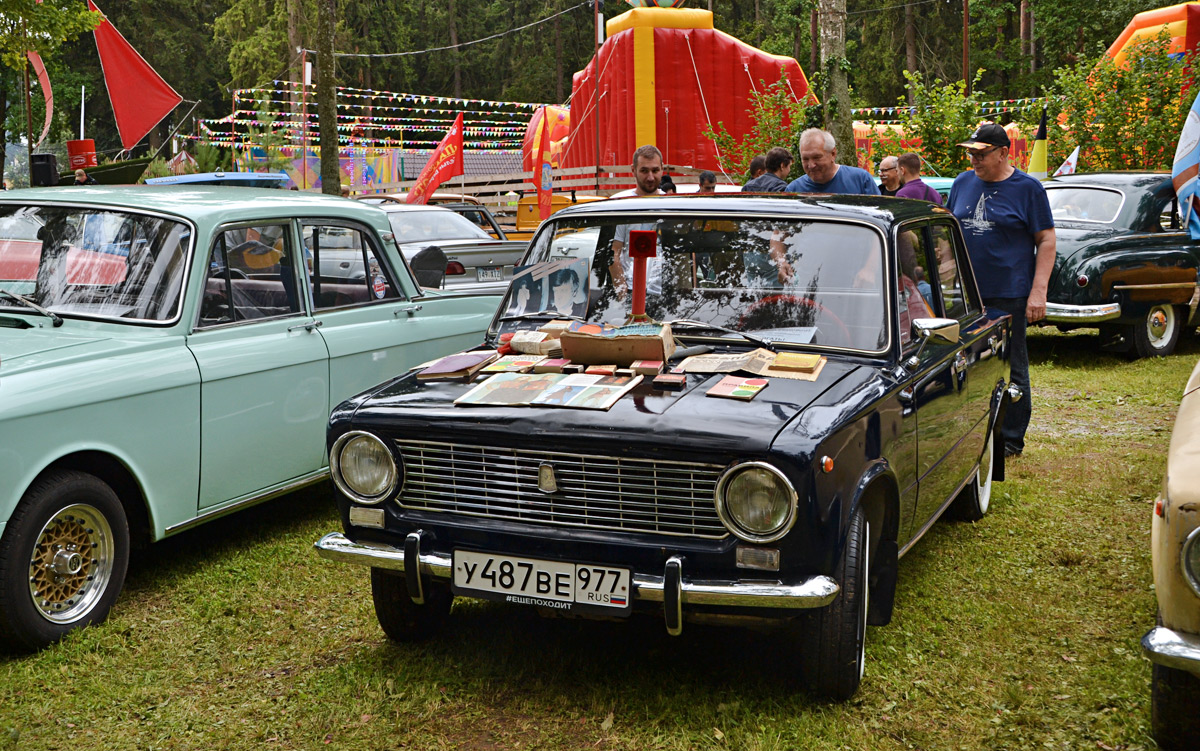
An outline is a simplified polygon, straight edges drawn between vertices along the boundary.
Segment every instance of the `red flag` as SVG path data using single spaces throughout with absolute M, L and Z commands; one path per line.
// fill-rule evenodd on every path
M 405 202 L 410 203 L 426 204 L 433 190 L 448 178 L 464 174 L 463 145 L 463 116 L 460 112 L 450 129 L 440 143 L 418 177 L 416 184 L 409 191 Z
M 95 30 L 95 39 L 110 100 L 124 149 L 131 149 L 182 101 L 182 97 L 171 88 L 124 38 L 106 18 Z M 90 11 L 101 12 L 92 0 L 87 0 Z
M 43 92 L 46 112 L 43 130 L 34 147 L 38 148 L 45 139 L 49 131 L 53 114 L 53 95 L 48 75 L 43 60 L 36 51 L 28 50 L 26 54 L 36 74 Z
M 552 212 L 552 176 L 550 132 L 546 110 L 543 107 L 543 121 L 542 134 L 537 163 L 539 164 L 540 178 L 538 182 L 538 196 L 539 216 L 541 221 L 547 220 Z

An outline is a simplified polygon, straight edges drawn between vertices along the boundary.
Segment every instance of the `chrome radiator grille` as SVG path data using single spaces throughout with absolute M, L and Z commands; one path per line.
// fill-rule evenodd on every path
M 406 509 L 447 512 L 497 519 L 593 529 L 620 530 L 709 539 L 720 539 L 729 534 L 719 519 L 714 504 L 714 491 L 723 467 L 718 465 L 525 450 L 423 441 L 396 441 L 404 460 L 404 483 L 398 502 Z M 539 467 L 552 465 L 559 491 L 547 494 L 539 490 Z

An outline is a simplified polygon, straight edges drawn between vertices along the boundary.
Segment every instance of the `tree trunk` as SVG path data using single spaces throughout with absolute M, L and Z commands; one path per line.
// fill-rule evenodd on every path
M 9 107 L 7 82 L 1 72 L 0 75 L 0 123 L 6 123 Z M 7 138 L 0 137 L 0 184 L 3 183 L 5 165 L 7 156 L 6 151 L 6 144 Z
M 761 15 L 761 0 L 754 0 L 755 44 L 756 47 L 761 47 L 763 36 L 763 25 Z
M 916 72 L 918 67 L 917 58 L 915 11 L 913 4 L 905 4 L 905 36 L 906 70 Z M 906 86 L 907 101 L 911 106 L 914 102 L 914 94 L 910 88 Z
M 553 26 L 555 49 L 555 64 L 556 102 L 560 103 L 564 101 L 564 85 L 563 56 L 561 32 L 559 18 L 555 17 L 553 22 Z
M 819 71 L 820 47 L 818 24 L 819 13 L 815 7 L 811 12 L 810 23 L 810 34 L 811 44 L 809 74 L 810 77 Z
M 300 30 L 303 23 L 302 14 L 301 0 L 287 0 L 288 25 L 287 29 L 289 69 L 289 80 L 299 83 L 303 83 L 303 66 L 301 54 L 296 50 L 303 46 Z M 291 87 L 291 107 L 293 113 L 299 113 L 302 97 L 301 87 Z
M 823 116 L 825 128 L 831 132 L 838 145 L 838 163 L 856 166 L 857 157 L 854 143 L 845 47 L 846 0 L 819 0 L 819 22 L 821 61 L 821 69 L 827 77 Z
M 450 42 L 452 46 L 456 48 L 453 53 L 453 97 L 462 99 L 461 64 L 460 51 L 457 49 L 458 41 L 455 18 L 456 18 L 455 4 L 455 0 L 449 0 L 448 6 Z
M 1035 35 L 1034 10 L 1031 5 L 1028 9 L 1028 18 L 1029 70 L 1031 74 L 1036 73 L 1037 66 Z
M 334 37 L 337 14 L 336 0 L 320 0 L 320 6 L 317 36 L 317 79 L 318 123 L 320 134 L 320 146 L 322 193 L 339 196 L 341 191 L 336 102 L 336 61 L 334 57 Z

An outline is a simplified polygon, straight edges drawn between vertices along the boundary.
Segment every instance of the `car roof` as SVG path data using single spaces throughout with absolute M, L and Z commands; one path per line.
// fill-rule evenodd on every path
M 64 186 L 13 190 L 0 193 L 0 202 L 8 204 L 41 203 L 83 204 L 114 208 L 162 212 L 199 221 L 238 221 L 268 216 L 283 216 L 306 213 L 318 216 L 350 218 L 368 222 L 379 215 L 379 207 L 361 204 L 341 197 L 300 191 L 199 184 L 190 185 Z
M 195 173 L 151 178 L 147 178 L 144 182 L 149 185 L 207 184 L 215 185 L 236 185 L 246 187 L 277 187 L 288 181 L 290 177 L 286 173 L 230 172 L 216 171 L 218 172 Z
M 438 204 L 413 204 L 385 203 L 372 206 L 382 210 L 387 213 L 398 213 L 420 211 L 429 211 L 455 213 L 452 209 L 446 208 L 442 205 Z
M 1139 187 L 1144 188 L 1161 184 L 1163 180 L 1170 178 L 1170 172 L 1164 171 L 1108 171 L 1077 173 L 1049 178 L 1042 183 L 1047 187 L 1064 186 L 1098 186 L 1119 188 L 1130 187 Z
M 910 219 L 950 214 L 946 209 L 928 202 L 879 196 L 777 193 L 728 193 L 716 196 L 686 195 L 666 195 L 629 198 L 577 205 L 563 209 L 553 215 L 552 219 L 615 213 L 694 212 L 713 212 L 741 214 L 779 214 L 832 219 L 850 217 L 871 222 L 883 228 Z

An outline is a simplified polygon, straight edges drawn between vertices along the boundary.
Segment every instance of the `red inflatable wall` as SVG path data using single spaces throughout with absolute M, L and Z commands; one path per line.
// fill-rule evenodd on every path
M 596 120 L 600 125 L 599 159 L 602 165 L 628 165 L 635 148 L 648 142 L 660 147 L 668 164 L 719 170 L 715 144 L 702 135 L 706 124 L 722 122 L 726 130 L 739 138 L 753 127 L 748 113 L 750 93 L 778 81 L 782 70 L 786 72 L 793 96 L 799 101 L 809 99 L 809 83 L 795 59 L 768 54 L 711 27 L 711 12 L 698 10 L 636 9 L 608 22 L 611 36 L 601 46 L 598 57 L 574 75 L 569 137 L 561 162 L 567 168 L 596 165 Z M 597 61 L 600 69 L 600 94 L 598 107 L 594 100 Z

